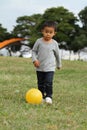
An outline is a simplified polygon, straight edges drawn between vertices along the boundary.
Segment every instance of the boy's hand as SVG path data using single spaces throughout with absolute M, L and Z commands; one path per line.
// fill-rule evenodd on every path
M 35 67 L 39 67 L 40 65 L 40 64 L 39 60 L 37 60 L 33 62 Z
M 57 69 L 61 69 L 61 67 L 57 67 Z

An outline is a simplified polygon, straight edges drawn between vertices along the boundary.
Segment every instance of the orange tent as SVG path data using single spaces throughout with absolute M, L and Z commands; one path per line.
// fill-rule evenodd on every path
M 24 38 L 11 38 L 11 39 L 3 41 L 4 42 L 0 42 L 0 49 L 1 49 L 13 43 L 24 40 Z

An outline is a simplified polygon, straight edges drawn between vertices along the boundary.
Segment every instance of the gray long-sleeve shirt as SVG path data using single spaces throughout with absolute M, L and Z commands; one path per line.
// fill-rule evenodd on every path
M 53 38 L 51 43 L 47 43 L 43 41 L 43 38 L 38 38 L 40 39 L 37 39 L 36 43 L 34 45 L 32 51 L 32 59 L 33 63 L 35 60 L 39 60 L 40 62 L 40 66 L 37 68 L 35 69 L 38 71 L 48 72 L 49 71 L 55 71 L 56 66 L 59 67 L 61 67 L 61 59 L 59 53 L 59 49 L 58 44 Z

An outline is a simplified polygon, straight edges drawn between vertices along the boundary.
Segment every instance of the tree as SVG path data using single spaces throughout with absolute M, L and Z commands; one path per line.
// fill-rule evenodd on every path
M 86 31 L 86 35 L 87 35 L 87 6 L 82 10 L 80 11 L 78 15 L 79 15 L 80 21 L 81 21 L 83 30 L 85 30 Z
M 8 31 L 7 33 L 7 29 L 3 27 L 2 28 L 2 24 L 0 24 L 0 42 L 4 41 L 4 40 L 12 38 L 11 37 L 11 35 Z
M 80 35 L 75 37 L 74 41 L 73 41 L 71 46 L 74 52 L 78 52 L 79 60 L 80 58 L 80 53 L 81 51 L 84 47 L 85 46 L 87 45 L 87 38 L 85 34 L 80 34 Z
M 32 42 L 34 38 L 35 40 L 36 34 L 35 36 L 36 28 L 37 23 L 38 25 L 39 20 L 41 17 L 41 15 L 39 14 L 33 14 L 35 15 L 27 16 L 18 17 L 16 21 L 17 22 L 17 26 L 15 26 L 13 32 L 12 32 L 15 37 L 21 37 L 27 39 L 27 41 L 29 45 L 29 47 L 32 47 Z
M 82 44 L 84 44 L 84 48 L 87 47 L 87 11 L 87 6 L 82 10 L 80 11 L 78 15 L 79 15 L 80 20 L 82 24 L 81 31 L 81 35 L 82 33 L 85 37 L 84 41 L 85 39 L 86 42 L 84 43 Z
M 39 14 L 35 14 L 37 15 L 27 16 L 18 17 L 16 21 L 17 23 L 17 24 L 14 28 L 12 34 L 13 32 L 14 36 L 18 37 L 22 37 L 25 38 L 27 38 L 25 37 L 30 38 L 31 34 L 31 33 L 34 29 L 36 25 L 38 22 L 38 20 L 41 15 Z

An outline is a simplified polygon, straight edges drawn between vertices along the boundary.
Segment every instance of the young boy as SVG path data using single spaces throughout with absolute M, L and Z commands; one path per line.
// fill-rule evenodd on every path
M 37 40 L 33 47 L 32 52 L 32 58 L 35 68 L 36 66 L 37 81 L 38 85 L 38 89 L 42 92 L 43 98 L 44 98 L 46 103 L 51 104 L 52 104 L 52 100 L 53 88 L 53 82 L 54 72 L 56 67 L 56 65 L 59 70 L 61 67 L 61 61 L 59 53 L 59 49 L 57 41 L 56 42 L 53 38 L 52 40 L 53 37 L 56 33 L 56 26 L 55 22 L 51 21 L 48 21 L 43 24 L 41 32 L 42 32 L 43 37 L 38 39 Z

